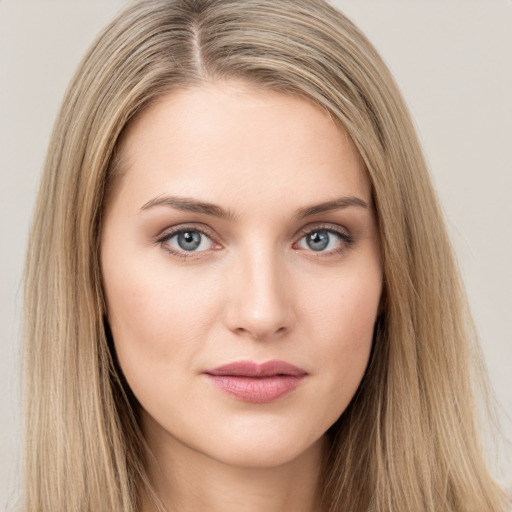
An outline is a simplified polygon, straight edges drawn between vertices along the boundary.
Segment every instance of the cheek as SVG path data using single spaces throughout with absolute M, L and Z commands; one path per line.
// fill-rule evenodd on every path
M 367 266 L 367 272 L 361 275 L 356 273 L 332 283 L 325 294 L 315 296 L 315 300 L 310 300 L 309 308 L 311 312 L 308 337 L 315 340 L 315 350 L 318 366 L 321 371 L 320 380 L 322 384 L 323 399 L 316 402 L 314 413 L 324 418 L 323 424 L 332 424 L 345 410 L 355 393 L 366 370 L 372 345 L 374 328 L 381 294 L 381 275 L 379 266 Z
M 108 320 L 112 333 L 118 359 L 122 369 L 131 385 L 146 375 L 155 376 L 169 372 L 169 363 L 173 364 L 176 370 L 186 367 L 188 363 L 200 349 L 200 341 L 211 327 L 211 323 L 216 316 L 215 307 L 216 302 L 208 292 L 200 293 L 179 273 L 173 274 L 156 262 L 145 262 L 139 265 L 124 265 L 120 263 L 111 266 L 106 263 L 104 269 L 104 284 L 107 303 Z
M 320 352 L 327 356 L 332 351 L 359 350 L 360 345 L 366 345 L 371 342 L 374 325 L 377 315 L 382 289 L 380 265 L 365 265 L 362 272 L 350 269 L 324 284 L 323 290 L 319 290 L 320 287 L 311 287 L 308 293 L 304 295 L 303 311 L 309 311 L 303 315 L 310 318 L 310 334 L 313 338 L 321 341 L 323 348 Z

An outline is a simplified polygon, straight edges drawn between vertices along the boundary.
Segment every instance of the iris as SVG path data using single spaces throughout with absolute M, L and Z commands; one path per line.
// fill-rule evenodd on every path
M 325 249 L 328 245 L 330 240 L 330 235 L 328 231 L 324 230 L 318 230 L 320 231 L 315 231 L 311 233 L 306 236 L 306 242 L 309 248 L 314 251 L 321 251 Z

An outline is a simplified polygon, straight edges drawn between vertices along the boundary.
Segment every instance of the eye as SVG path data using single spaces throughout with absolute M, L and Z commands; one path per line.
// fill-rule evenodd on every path
M 181 253 L 202 252 L 213 248 L 214 244 L 210 237 L 205 233 L 197 229 L 185 228 L 167 234 L 158 240 L 158 242 L 165 245 L 167 249 L 174 253 Z
M 309 231 L 297 242 L 297 247 L 301 249 L 310 250 L 319 253 L 336 253 L 341 251 L 352 244 L 354 239 L 349 235 L 330 228 L 318 228 Z

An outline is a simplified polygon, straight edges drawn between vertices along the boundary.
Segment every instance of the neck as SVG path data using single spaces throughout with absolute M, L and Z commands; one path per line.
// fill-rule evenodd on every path
M 165 444 L 147 435 L 148 445 L 147 468 L 149 479 L 156 494 L 168 512 L 280 512 L 292 510 L 296 512 L 321 512 L 321 502 L 319 488 L 320 470 L 322 466 L 324 439 L 319 440 L 296 458 L 278 466 L 268 467 L 243 467 L 229 465 L 185 446 L 175 439 L 168 439 Z M 143 512 L 152 512 L 156 510 L 155 506 L 149 498 L 143 498 Z

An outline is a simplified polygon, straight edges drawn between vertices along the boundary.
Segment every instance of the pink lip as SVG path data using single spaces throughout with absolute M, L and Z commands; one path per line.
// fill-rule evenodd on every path
M 259 364 L 251 361 L 242 361 L 226 364 L 204 372 L 211 382 L 222 391 L 246 402 L 259 403 L 270 402 L 288 394 L 298 387 L 301 381 L 307 374 L 304 370 L 283 361 L 274 360 Z

